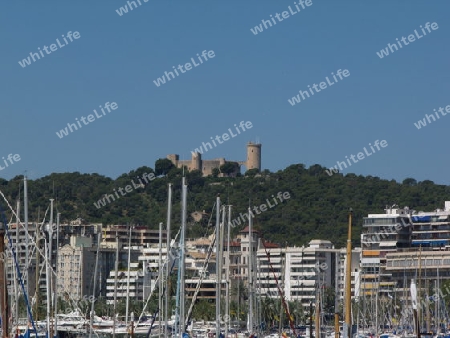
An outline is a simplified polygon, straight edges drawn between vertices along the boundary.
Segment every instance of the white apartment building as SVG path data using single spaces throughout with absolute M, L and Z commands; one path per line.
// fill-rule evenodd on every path
M 392 280 L 392 273 L 386 270 L 386 257 L 388 253 L 392 253 L 410 247 L 411 235 L 411 223 L 410 216 L 412 212 L 408 207 L 400 208 L 396 205 L 390 207 L 386 207 L 384 214 L 370 214 L 363 219 L 363 232 L 361 235 L 362 254 L 361 259 L 360 294 L 366 296 L 370 296 L 374 294 L 376 289 L 378 293 L 390 294 L 394 289 L 396 282 Z
M 327 240 L 311 240 L 308 247 L 267 248 L 270 259 L 270 263 L 264 248 L 260 248 L 257 252 L 257 271 L 258 289 L 261 295 L 279 298 L 277 283 L 283 290 L 286 300 L 291 301 L 297 301 L 306 306 L 315 301 L 317 289 L 324 288 L 335 288 L 338 284 L 338 295 L 342 300 L 344 296 L 346 259 L 346 249 L 335 249 L 331 242 Z M 359 268 L 361 248 L 352 249 L 352 296 L 355 296 L 356 291 L 359 287 Z
M 139 267 L 139 263 L 131 263 L 129 271 L 128 268 L 118 271 L 116 292 L 118 301 L 125 300 L 128 294 L 129 299 L 134 300 L 145 301 L 144 292 L 144 278 L 150 276 L 154 277 L 155 274 L 150 272 L 145 272 Z M 112 270 L 107 281 L 107 287 L 106 300 L 107 304 L 114 304 L 114 294 L 116 274 L 114 269 Z M 155 278 L 149 279 L 154 282 Z
M 357 299 L 360 295 L 361 285 L 361 281 L 360 266 L 362 249 L 359 247 L 352 249 L 351 272 L 351 297 Z M 338 291 L 339 300 L 343 302 L 345 295 L 345 281 L 347 261 L 347 251 L 344 247 L 339 250 L 337 273 L 337 277 Z

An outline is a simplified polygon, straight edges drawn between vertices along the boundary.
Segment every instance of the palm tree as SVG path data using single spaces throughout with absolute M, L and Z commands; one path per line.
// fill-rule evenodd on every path
M 207 301 L 209 300 L 201 299 L 195 305 L 193 311 L 192 317 L 196 319 L 197 320 L 211 320 L 215 319 L 215 307 L 214 303 Z
M 296 324 L 305 322 L 305 314 L 304 309 L 300 301 L 293 301 L 292 302 L 288 302 L 288 304 L 290 311 L 291 315 L 294 317 L 295 321 Z
M 262 317 L 265 322 L 271 325 L 273 321 L 277 318 L 278 310 L 279 308 L 276 303 L 278 303 L 272 298 L 268 297 L 264 297 L 261 303 Z

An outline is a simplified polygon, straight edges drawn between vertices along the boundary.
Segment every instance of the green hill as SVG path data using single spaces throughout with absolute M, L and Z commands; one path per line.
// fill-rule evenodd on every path
M 268 199 L 272 203 L 278 192 L 289 192 L 290 198 L 256 216 L 254 226 L 262 232 L 265 238 L 284 245 L 303 245 L 313 238 L 328 239 L 338 246 L 345 246 L 348 209 L 354 210 L 353 245 L 359 245 L 362 220 L 369 213 L 382 213 L 386 205 L 396 204 L 417 210 L 430 211 L 443 207 L 444 201 L 450 199 L 450 186 L 437 185 L 430 181 L 417 182 L 411 178 L 404 180 L 402 184 L 377 177 L 335 174 L 331 176 L 325 173 L 325 167 L 314 165 L 308 168 L 301 164 L 296 164 L 274 173 L 266 170 L 259 174 L 252 172 L 234 177 L 202 177 L 199 172 L 187 173 L 188 192 L 188 214 L 198 211 L 207 213 L 198 223 L 189 216 L 188 238 L 208 234 L 212 231 L 211 225 L 215 224 L 213 207 L 216 197 L 220 193 L 222 203 L 233 205 L 233 218 L 238 218 L 240 213 L 247 212 L 249 203 L 259 206 Z M 173 183 L 173 225 L 176 229 L 180 223 L 180 204 L 182 171 L 167 164 L 166 160 L 157 160 L 155 172 L 152 168 L 142 167 L 121 176 L 114 180 L 98 174 L 62 173 L 46 176 L 36 180 L 29 180 L 30 221 L 42 221 L 50 199 L 55 197 L 55 205 L 64 223 L 79 217 L 89 222 L 100 222 L 104 224 L 131 224 L 147 225 L 157 230 L 159 222 L 165 223 L 167 208 L 167 186 L 169 182 Z M 16 198 L 23 198 L 23 178 L 18 176 L 8 181 L 0 178 L 0 188 L 14 207 Z M 144 173 L 161 175 L 142 187 L 129 189 L 125 196 L 114 193 L 137 181 Z M 106 194 L 112 194 L 120 197 L 98 209 L 94 204 Z M 236 233 L 244 227 L 243 223 L 232 230 Z M 2 208 L 6 209 L 5 201 L 1 200 Z M 12 216 L 7 210 L 7 219 Z

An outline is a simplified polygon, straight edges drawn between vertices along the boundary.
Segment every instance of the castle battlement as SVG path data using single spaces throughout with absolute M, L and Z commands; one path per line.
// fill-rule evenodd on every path
M 247 170 L 253 169 L 257 169 L 261 172 L 261 144 L 249 142 L 247 145 L 247 161 L 228 161 L 224 158 L 219 158 L 207 160 L 202 160 L 202 154 L 197 152 L 192 154 L 191 160 L 179 160 L 179 154 L 171 154 L 167 155 L 167 159 L 168 159 L 178 168 L 182 168 L 184 165 L 189 171 L 193 170 L 197 170 L 201 171 L 204 176 L 212 175 L 213 171 L 216 167 L 218 169 L 223 165 L 227 163 L 237 163 L 239 167 L 238 173 L 240 169 L 240 166 L 244 165 Z

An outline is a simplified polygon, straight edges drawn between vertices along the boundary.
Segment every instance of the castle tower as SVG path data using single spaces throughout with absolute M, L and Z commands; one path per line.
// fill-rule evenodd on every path
M 193 153 L 192 151 L 192 158 L 191 162 L 192 168 L 191 170 L 202 170 L 202 165 L 201 154 L 197 152 Z
M 247 145 L 247 159 L 246 166 L 247 170 L 253 169 L 257 169 L 261 172 L 261 144 L 258 144 L 250 142 Z
M 169 154 L 168 156 L 167 154 L 167 159 L 168 159 L 173 163 L 175 167 L 178 167 L 179 157 L 179 155 L 177 154 Z

